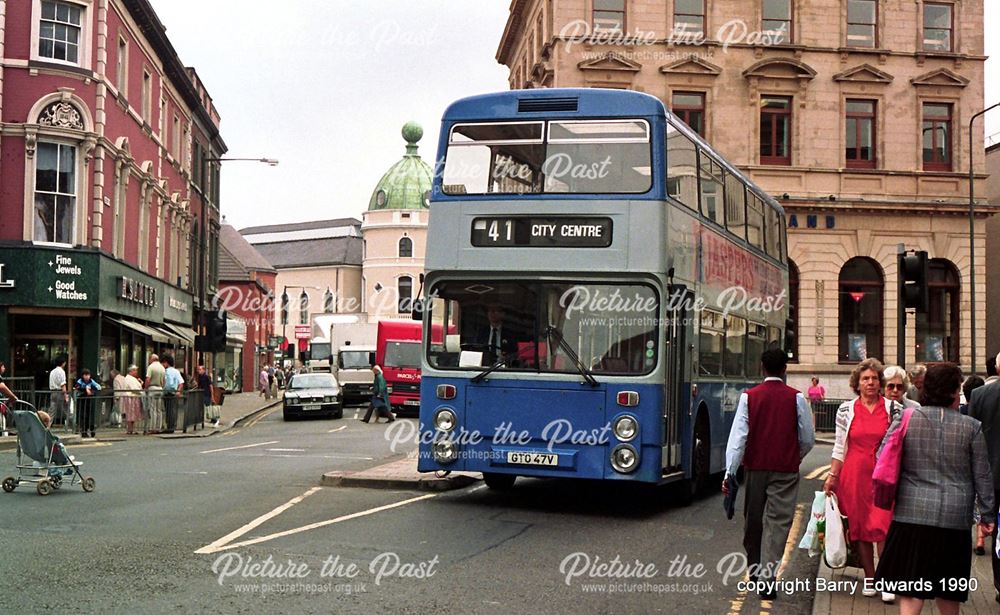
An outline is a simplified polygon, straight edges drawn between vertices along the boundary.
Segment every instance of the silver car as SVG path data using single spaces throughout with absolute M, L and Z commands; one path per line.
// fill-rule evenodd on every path
M 283 416 L 284 420 L 305 416 L 321 416 L 338 419 L 343 417 L 343 401 L 341 389 L 335 377 L 329 373 L 306 373 L 292 376 L 284 393 L 283 408 Z

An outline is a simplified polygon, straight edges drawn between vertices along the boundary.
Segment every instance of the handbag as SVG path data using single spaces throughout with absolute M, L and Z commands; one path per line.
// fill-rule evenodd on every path
M 825 517 L 825 531 L 824 562 L 832 569 L 844 568 L 847 564 L 848 555 L 846 518 L 841 515 L 835 494 L 831 494 L 826 498 Z
M 876 462 L 872 477 L 873 489 L 873 504 L 882 509 L 889 510 L 893 509 L 897 491 L 901 467 L 903 448 L 905 438 L 912 413 L 912 409 L 908 409 L 903 412 L 900 427 L 893 432 L 883 446 Z

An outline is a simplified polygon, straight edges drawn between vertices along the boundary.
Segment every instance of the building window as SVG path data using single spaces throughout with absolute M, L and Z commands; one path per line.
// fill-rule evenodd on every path
M 178 163 L 180 162 L 181 140 L 180 120 L 178 116 L 174 115 L 173 119 L 171 141 L 171 153 L 173 157 Z
M 126 38 L 119 38 L 117 56 L 116 86 L 122 96 L 127 96 L 127 52 L 128 50 Z
M 883 357 L 883 298 L 884 280 L 879 266 L 871 259 L 863 257 L 855 257 L 848 261 L 841 270 L 839 278 L 839 362 L 854 363 L 870 357 L 879 358 Z
M 705 30 L 705 7 L 704 0 L 675 0 L 674 7 L 674 31 L 686 34 L 703 34 Z
M 876 0 L 848 0 L 847 17 L 847 47 L 874 48 L 878 45 L 877 32 L 878 8 Z
M 143 77 L 141 99 L 141 111 L 143 120 L 147 123 L 150 123 L 151 113 L 152 78 L 150 74 L 147 70 L 143 70 Z
M 412 241 L 409 237 L 404 237 L 399 240 L 398 247 L 398 254 L 400 258 L 412 258 L 413 254 L 413 246 Z
M 929 51 L 941 51 L 950 52 L 953 48 L 952 38 L 953 22 L 953 5 L 941 3 L 924 3 L 923 8 L 924 25 L 923 30 L 923 49 Z
M 593 30 L 625 31 L 625 6 L 626 0 L 594 0 L 593 21 Z
M 959 276 L 954 265 L 946 259 L 931 259 L 928 263 L 928 277 L 927 281 L 929 292 L 928 312 L 924 314 L 917 313 L 916 332 L 916 353 L 917 361 L 928 362 L 959 362 L 959 295 L 960 287 Z
M 330 314 L 334 313 L 334 306 L 335 300 L 333 291 L 328 287 L 325 292 L 324 297 L 324 313 Z
M 398 293 L 398 312 L 402 314 L 405 313 L 410 313 L 412 310 L 412 278 L 405 276 L 398 279 L 397 285 Z
M 309 324 L 309 302 L 310 302 L 308 293 L 303 289 L 299 298 L 299 306 L 300 324 Z
M 875 120 L 876 102 L 869 100 L 850 100 L 846 100 L 846 165 L 851 168 L 875 168 L 876 164 L 875 149 Z
M 923 147 L 923 166 L 925 171 L 951 171 L 952 167 L 951 120 L 951 105 L 943 103 L 923 103 L 922 139 Z
M 82 28 L 82 8 L 72 4 L 45 0 L 41 4 L 41 17 L 39 27 L 39 57 L 79 65 Z
M 69 244 L 73 244 L 77 187 L 76 176 L 76 148 L 67 144 L 39 142 L 37 146 L 36 157 L 34 203 L 34 226 L 33 237 L 35 241 Z
M 705 126 L 704 126 L 705 114 L 704 93 L 682 92 L 674 92 L 672 98 L 672 111 L 692 129 L 698 134 L 703 137 L 705 136 Z
M 793 41 L 792 0 L 763 0 L 762 15 L 762 32 L 768 36 L 773 44 L 788 44 Z
M 761 102 L 760 127 L 760 164 L 791 165 L 791 148 L 790 139 L 792 112 L 791 97 L 764 96 Z
M 798 343 L 799 323 L 798 316 L 800 301 L 800 275 L 797 265 L 789 259 L 788 263 L 789 271 L 789 306 L 787 328 L 791 335 L 786 335 L 789 344 L 785 349 L 789 356 L 789 360 L 793 362 L 798 362 L 799 358 L 799 348 Z

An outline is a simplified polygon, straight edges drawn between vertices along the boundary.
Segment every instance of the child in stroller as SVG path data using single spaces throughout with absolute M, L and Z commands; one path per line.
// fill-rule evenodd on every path
M 47 429 L 52 420 L 47 413 L 37 411 L 24 401 L 17 402 L 29 407 L 29 410 L 17 410 L 13 412 L 17 433 L 17 477 L 9 476 L 3 479 L 2 487 L 5 492 L 12 492 L 22 482 L 35 483 L 38 495 L 46 495 L 61 487 L 66 476 L 70 477 L 70 485 L 80 483 L 85 492 L 92 492 L 95 487 L 95 480 L 91 477 L 83 477 L 79 468 L 83 464 L 70 456 L 64 444 Z M 33 461 L 30 465 L 23 459 L 24 455 Z

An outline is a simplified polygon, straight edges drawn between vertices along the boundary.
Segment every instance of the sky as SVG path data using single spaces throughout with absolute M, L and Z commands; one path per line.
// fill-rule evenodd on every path
M 507 89 L 507 69 L 497 63 L 494 56 L 508 16 L 509 0 L 289 0 L 279 3 L 261 0 L 151 0 L 182 62 L 197 69 L 222 117 L 222 135 L 229 148 L 228 157 L 275 158 L 281 162 L 276 168 L 253 162 L 224 162 L 221 199 L 223 216 L 236 228 L 267 224 L 361 216 L 379 179 L 405 152 L 400 130 L 409 119 L 419 122 L 426 132 L 419 153 L 433 165 L 440 119 L 446 106 L 460 97 Z M 1000 37 L 986 36 L 986 55 L 996 56 L 986 62 L 986 104 L 1000 102 Z M 1000 108 L 987 115 L 984 131 L 1000 141 Z M 1000 21 L 1000 2 L 986 1 L 985 24 Z

